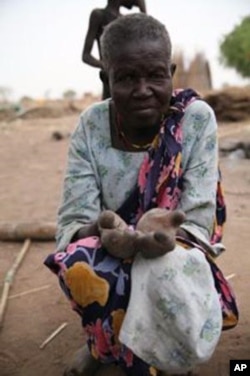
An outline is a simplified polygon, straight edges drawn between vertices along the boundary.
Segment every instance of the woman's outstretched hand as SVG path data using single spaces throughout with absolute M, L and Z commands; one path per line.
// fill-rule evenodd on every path
M 181 211 L 169 211 L 165 209 L 156 208 L 150 210 L 143 215 L 139 221 L 135 229 L 131 228 L 122 218 L 113 211 L 107 210 L 101 213 L 98 219 L 97 224 L 102 244 L 111 255 L 120 258 L 129 258 L 134 257 L 139 251 L 146 258 L 153 258 L 162 256 L 170 251 L 174 250 L 176 242 L 176 236 L 181 224 L 185 221 L 185 214 Z

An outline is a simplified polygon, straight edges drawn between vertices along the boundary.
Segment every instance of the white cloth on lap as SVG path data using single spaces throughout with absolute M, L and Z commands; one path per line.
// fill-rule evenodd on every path
M 145 259 L 138 253 L 132 267 L 132 286 L 129 304 L 121 329 L 119 337 L 120 341 L 133 351 L 140 358 L 157 369 L 175 373 L 188 371 L 196 365 L 209 359 L 213 353 L 220 337 L 222 326 L 222 316 L 220 303 L 208 262 L 202 252 L 196 248 L 187 250 L 178 244 L 174 251 L 155 259 Z

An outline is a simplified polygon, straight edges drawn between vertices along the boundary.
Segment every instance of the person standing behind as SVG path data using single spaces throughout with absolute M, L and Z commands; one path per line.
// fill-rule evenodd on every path
M 123 6 L 128 9 L 132 9 L 133 5 L 139 8 L 140 12 L 146 13 L 146 6 L 144 0 L 108 0 L 107 6 L 102 9 L 95 9 L 91 12 L 90 16 L 88 29 L 84 43 L 82 54 L 82 61 L 87 64 L 93 67 L 100 68 L 100 77 L 103 84 L 102 99 L 106 99 L 110 97 L 110 92 L 107 77 L 104 72 L 103 67 L 100 44 L 100 38 L 103 32 L 105 26 L 117 18 L 121 16 L 120 11 L 120 7 Z M 92 55 L 92 50 L 96 40 L 99 54 L 99 59 Z

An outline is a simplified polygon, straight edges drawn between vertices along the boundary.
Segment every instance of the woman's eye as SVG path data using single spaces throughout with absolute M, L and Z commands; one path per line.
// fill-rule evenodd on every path
M 128 73 L 126 74 L 118 75 L 116 81 L 119 82 L 126 83 L 130 83 L 134 81 L 135 79 L 135 75 L 131 73 L 132 74 Z
M 126 82 L 128 83 L 133 81 L 134 80 L 134 76 L 131 74 L 127 74 L 129 75 L 125 75 L 123 76 L 121 81 Z
M 158 72 L 154 72 L 150 73 L 150 78 L 153 79 L 164 79 L 165 77 L 164 73 Z

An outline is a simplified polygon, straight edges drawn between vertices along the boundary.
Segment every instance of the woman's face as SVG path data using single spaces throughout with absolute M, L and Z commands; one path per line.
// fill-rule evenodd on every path
M 171 65 L 169 64 L 170 58 L 163 41 L 141 41 L 139 45 L 135 40 L 134 42 L 123 45 L 117 53 L 112 63 L 108 72 L 110 88 L 116 111 L 119 113 L 124 124 L 130 127 L 139 128 L 144 128 L 157 125 L 163 115 L 168 110 L 172 92 L 172 78 Z

